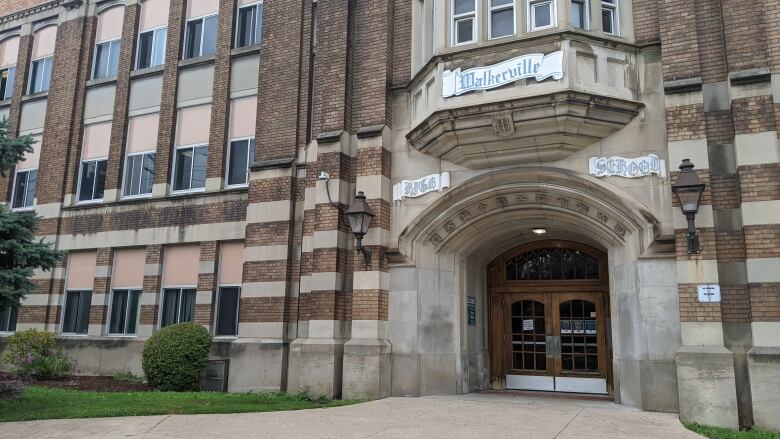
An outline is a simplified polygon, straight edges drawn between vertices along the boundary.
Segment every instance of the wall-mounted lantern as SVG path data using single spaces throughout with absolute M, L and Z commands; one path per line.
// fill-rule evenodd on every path
M 701 197 L 705 187 L 693 169 L 695 165 L 688 159 L 684 159 L 679 167 L 680 173 L 676 182 L 672 187 L 672 192 L 677 196 L 681 209 L 687 220 L 687 245 L 689 254 L 698 254 L 700 250 L 700 244 L 698 235 L 695 228 L 694 220 L 700 204 Z
M 368 231 L 371 222 L 374 216 L 366 202 L 366 198 L 363 192 L 359 191 L 354 200 L 345 213 L 352 231 L 356 240 L 356 250 L 363 254 L 364 264 L 367 267 L 371 265 L 371 250 L 362 246 L 362 239 Z

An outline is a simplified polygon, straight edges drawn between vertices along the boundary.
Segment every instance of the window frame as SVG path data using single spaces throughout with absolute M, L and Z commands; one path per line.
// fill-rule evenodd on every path
M 117 55 L 117 72 L 112 75 L 108 75 L 111 67 L 111 62 L 114 43 L 118 43 L 117 49 L 121 52 L 121 37 L 114 39 L 98 42 L 94 45 L 92 70 L 90 79 L 95 80 L 115 78 L 118 73 L 119 59 L 119 55 Z M 106 69 L 106 76 L 97 76 L 98 58 L 98 48 L 104 45 L 108 45 L 108 51 Z
M 29 66 L 28 80 L 27 89 L 27 95 L 33 95 L 48 92 L 50 88 L 51 78 L 51 70 L 53 66 L 53 54 L 48 56 L 31 60 Z M 35 91 L 33 89 L 36 83 L 33 79 L 33 71 L 34 73 L 33 65 L 38 62 L 43 62 L 44 67 L 48 66 L 49 73 L 48 76 L 49 80 L 45 90 Z M 41 74 L 47 70 L 45 69 L 41 71 Z M 40 78 L 43 79 L 43 76 Z
M 213 327 L 212 332 L 214 338 L 229 339 L 233 339 L 238 338 L 240 307 L 240 302 L 242 295 L 242 291 L 241 284 L 221 284 L 217 286 Z M 222 288 L 238 288 L 238 297 L 235 315 L 235 335 L 218 335 L 217 331 L 219 320 L 220 303 Z
M 527 8 L 528 32 L 533 32 L 556 28 L 557 26 L 557 0 L 529 0 L 526 2 Z M 535 24 L 535 16 L 534 6 L 543 4 L 548 3 L 550 4 L 550 24 L 546 26 L 536 27 Z
M 570 0 L 570 4 L 575 3 L 579 3 L 583 5 L 583 27 L 576 27 L 572 22 L 573 15 L 571 12 L 573 10 L 570 5 L 570 24 L 574 29 L 582 30 L 586 30 L 586 31 L 591 29 L 590 4 L 589 0 Z
M 137 70 L 147 69 L 160 66 L 165 64 L 167 47 L 167 32 L 168 26 L 165 25 L 146 30 L 142 32 L 139 30 L 136 43 L 136 57 L 134 69 Z M 152 32 L 152 47 L 150 65 L 146 67 L 141 68 L 140 65 L 141 58 L 140 45 L 142 35 L 151 32 Z M 154 57 L 154 49 L 158 36 L 158 31 L 163 29 L 166 29 L 166 34 L 165 43 L 163 47 L 162 60 L 161 64 L 153 65 L 151 64 Z
M 462 46 L 475 43 L 478 41 L 479 31 L 479 0 L 474 0 L 474 9 L 468 13 L 455 14 L 455 2 L 458 0 L 450 0 L 450 15 L 451 37 L 451 43 L 453 47 Z M 471 18 L 473 23 L 471 40 L 462 42 L 457 42 L 457 21 Z
M 153 191 L 154 181 L 152 184 L 152 191 L 147 193 L 132 195 L 126 195 L 124 190 L 128 175 L 129 158 L 136 156 L 155 155 L 155 166 L 156 164 L 156 150 L 150 150 L 144 152 L 126 153 L 124 162 L 121 189 L 121 199 L 127 199 L 148 198 L 153 195 Z M 139 176 L 139 189 L 140 187 L 140 181 L 143 177 L 143 169 Z M 154 169 L 152 172 L 152 180 L 154 177 Z M 142 160 L 142 166 L 143 164 L 143 158 Z
M 141 297 L 143 293 L 143 286 L 139 287 L 121 288 L 112 288 L 109 296 L 108 309 L 105 332 L 108 336 L 115 337 L 138 337 L 138 329 L 140 321 Z M 124 331 L 120 333 L 111 333 L 111 320 L 113 313 L 113 308 L 114 296 L 117 291 L 125 291 L 128 293 L 127 300 L 129 302 L 131 293 L 138 292 L 139 297 L 138 302 L 138 311 L 136 312 L 135 331 L 134 333 L 128 333 L 127 328 L 129 324 L 128 314 L 130 310 L 126 302 Z
M 607 35 L 618 37 L 620 36 L 619 11 L 619 7 L 618 0 L 613 0 L 612 2 L 603 0 L 600 0 L 601 9 L 602 13 L 602 32 Z M 613 32 L 608 32 L 604 31 L 603 13 L 606 10 L 610 11 L 612 19 Z
M 5 94 L 0 96 L 0 101 L 4 101 L 12 99 L 13 95 L 13 89 L 15 85 L 16 79 L 16 65 L 4 66 L 0 71 L 0 76 L 4 72 L 9 72 L 13 69 L 13 78 L 10 82 L 10 89 L 8 85 L 9 80 L 6 78 L 6 83 Z M 8 94 L 9 90 L 10 90 L 10 95 L 7 97 L 4 96 Z M 10 73 L 7 74 L 7 78 L 11 77 Z M 2 81 L 1 77 L 0 81 Z
M 167 326 L 176 325 L 174 324 L 182 323 L 181 316 L 181 306 L 183 295 L 184 297 L 183 290 L 194 290 L 195 301 L 193 305 L 193 324 L 195 320 L 195 306 L 197 306 L 197 293 L 198 295 L 197 285 L 170 285 L 168 286 L 163 286 L 160 291 L 160 304 L 158 314 L 157 329 L 161 329 Z M 165 296 L 166 290 L 178 290 L 178 294 L 176 320 L 175 322 L 168 325 L 163 326 L 163 321 L 165 301 Z
M 34 210 L 35 205 L 35 201 L 37 197 L 37 175 L 38 167 L 34 168 L 19 170 L 15 170 L 14 175 L 12 187 L 10 204 L 11 206 L 11 211 L 17 212 Z M 20 173 L 28 173 L 32 171 L 36 171 L 36 189 L 31 203 L 28 207 L 26 204 L 27 198 L 27 193 L 25 190 L 25 205 L 21 207 L 14 207 L 13 203 L 15 198 L 17 187 L 17 175 Z M 27 178 L 29 184 L 29 174 Z
M 11 330 L 9 324 L 9 330 L 3 330 L 0 326 L 0 335 L 10 335 L 15 333 L 18 325 L 18 313 L 19 307 L 9 306 L 7 310 L 8 311 L 0 310 L 0 314 L 5 313 L 3 312 L 8 312 L 9 317 L 8 321 L 11 322 L 11 315 L 13 315 L 13 330 Z
M 174 147 L 171 174 L 171 195 L 178 195 L 197 192 L 205 192 L 206 188 L 205 182 L 208 178 L 208 169 L 206 169 L 206 176 L 204 180 L 204 187 L 198 188 L 192 188 L 192 177 L 194 170 L 194 149 L 200 147 L 205 147 L 207 151 L 206 162 L 208 166 L 208 143 L 195 143 L 197 144 L 183 145 Z M 175 183 L 176 176 L 178 152 L 181 149 L 193 149 L 193 166 L 191 167 L 189 179 L 189 189 L 175 189 L 176 185 Z
M 87 323 L 86 321 L 87 330 L 85 333 L 73 332 L 65 332 L 64 328 L 65 324 L 65 313 L 67 309 L 67 300 L 68 294 L 75 293 L 80 294 L 86 292 L 90 292 L 90 311 L 91 313 L 92 301 L 92 296 L 95 294 L 93 289 L 78 289 L 80 288 L 70 289 L 66 288 L 62 298 L 60 322 L 60 334 L 64 336 L 85 337 L 89 335 L 89 330 L 90 322 L 89 313 L 87 316 Z M 77 313 L 76 328 L 78 330 L 78 315 Z M 80 297 L 79 300 L 79 306 L 76 308 L 80 309 Z
M 93 181 L 92 195 L 94 198 L 97 183 L 97 171 L 98 167 L 97 162 L 105 161 L 107 166 L 108 157 L 103 157 L 99 158 L 82 160 L 79 163 L 79 173 L 76 191 L 76 204 L 90 204 L 101 203 L 104 201 L 105 191 L 105 179 L 104 177 L 103 197 L 84 200 L 80 199 L 83 174 L 84 170 L 83 163 L 92 162 L 96 162 L 96 170 L 94 182 Z
M 205 55 L 203 53 L 203 44 L 205 33 L 205 20 L 211 17 L 218 17 L 219 12 L 196 17 L 186 20 L 185 25 L 184 33 L 183 35 L 184 41 L 182 49 L 182 60 L 198 58 L 204 56 L 212 55 L 216 52 Z M 189 48 L 188 43 L 189 39 L 188 36 L 191 22 L 201 21 L 201 30 L 199 46 L 199 53 L 190 57 L 186 56 Z M 217 20 L 217 31 L 218 29 L 218 18 Z
M 250 169 L 252 160 L 249 158 L 253 156 L 253 146 L 256 145 L 255 136 L 247 136 L 245 137 L 241 137 L 230 139 L 228 141 L 226 158 L 224 183 L 226 188 L 245 188 L 249 186 L 250 178 Z M 248 141 L 247 148 L 252 152 L 251 156 L 248 151 L 247 156 L 246 183 L 237 184 L 229 184 L 230 170 L 231 160 L 232 144 L 235 142 Z
M 515 36 L 517 33 L 517 15 L 516 6 L 517 0 L 512 0 L 511 3 L 497 6 L 493 6 L 493 0 L 487 0 L 488 4 L 488 18 L 487 22 L 488 32 L 488 40 L 495 40 Z M 512 12 L 512 18 L 513 22 L 512 33 L 505 35 L 494 37 L 492 34 L 492 17 L 494 12 L 500 12 L 511 8 Z
M 251 4 L 247 4 L 236 8 L 235 23 L 235 32 L 233 44 L 233 48 L 242 48 L 255 46 L 261 44 L 262 40 L 262 22 L 263 14 L 260 15 L 259 19 L 256 17 L 254 21 L 256 24 L 255 36 L 257 41 L 244 46 L 238 46 L 239 36 L 239 32 L 240 14 L 242 9 L 255 8 L 260 5 L 263 5 L 264 1 L 260 0 Z M 257 8 L 254 13 L 257 14 Z

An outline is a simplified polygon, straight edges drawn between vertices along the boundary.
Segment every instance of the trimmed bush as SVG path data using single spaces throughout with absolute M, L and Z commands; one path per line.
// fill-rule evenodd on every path
M 213 338 L 203 326 L 192 323 L 181 323 L 163 328 L 157 332 L 145 342 L 142 357 L 142 367 L 146 378 L 150 386 L 157 389 L 167 391 L 190 391 L 199 389 L 199 380 L 201 372 L 206 365 Z
M 34 378 L 39 380 L 60 378 L 70 370 L 70 363 L 66 355 L 61 348 L 56 345 L 55 333 L 33 329 L 29 329 L 14 334 L 8 338 L 6 351 L 1 359 L 10 366 L 10 372 L 19 378 L 28 380 Z

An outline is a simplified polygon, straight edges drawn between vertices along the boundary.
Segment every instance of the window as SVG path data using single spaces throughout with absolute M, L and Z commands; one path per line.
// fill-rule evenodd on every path
M 601 0 L 602 14 L 602 28 L 604 33 L 615 35 L 619 35 L 618 28 L 617 0 Z
M 228 154 L 227 186 L 245 185 L 248 184 L 249 168 L 253 161 L 255 142 L 254 138 L 249 139 L 235 140 L 231 141 Z
M 476 16 L 476 0 L 452 0 L 452 23 L 453 45 L 460 45 L 475 42 L 477 33 Z
M 127 197 L 151 194 L 153 184 L 155 160 L 156 154 L 152 152 L 143 153 L 128 155 L 126 161 L 124 180 L 123 196 Z
M 12 196 L 12 209 L 22 209 L 31 208 L 34 203 L 37 179 L 37 169 L 29 169 L 25 170 L 16 170 Z
M 216 50 L 216 39 L 218 19 L 218 15 L 213 15 L 188 21 L 186 25 L 184 59 L 186 59 L 213 54 Z
M 32 61 L 31 68 L 28 91 L 28 94 L 33 94 L 48 91 L 50 82 L 53 57 L 48 57 Z
M 215 329 L 214 336 L 237 336 L 238 316 L 240 293 L 240 287 L 236 286 L 224 286 L 219 288 L 217 300 L 217 307 Z
M 490 0 L 490 38 L 499 38 L 512 35 L 515 33 L 515 21 L 514 0 Z
M 107 159 L 101 159 L 99 160 L 90 160 L 82 161 L 81 172 L 79 183 L 78 198 L 78 202 L 91 201 L 98 201 L 102 200 L 104 191 Z
M 113 77 L 117 75 L 121 39 L 116 39 L 114 40 L 100 43 L 96 45 L 92 79 L 99 79 Z
M 257 44 L 261 41 L 262 33 L 262 24 L 263 2 L 254 5 L 241 7 L 238 11 L 238 16 L 236 42 L 235 47 L 244 47 Z
M 508 259 L 505 264 L 506 281 L 568 280 L 599 280 L 599 259 L 593 255 L 581 250 L 574 249 L 549 247 L 530 250 Z
M 184 322 L 193 322 L 194 320 L 196 291 L 195 288 L 166 288 L 163 293 L 163 303 L 161 321 L 161 327 Z
M 575 28 L 584 29 L 588 29 L 588 8 L 586 0 L 571 0 L 571 25 Z
M 206 173 L 207 167 L 207 146 L 202 145 L 200 146 L 180 147 L 176 149 L 173 191 L 185 191 L 205 188 Z
M 165 54 L 167 34 L 167 27 L 164 27 L 152 30 L 141 33 L 139 37 L 137 63 L 137 69 L 142 69 L 162 65 L 165 60 Z
M 4 100 L 11 99 L 13 93 L 15 74 L 15 67 L 12 66 L 4 69 L 0 70 L 0 100 Z
M 529 31 L 535 31 L 555 27 L 555 5 L 553 0 L 543 0 L 541 1 L 531 1 L 529 4 L 530 15 L 529 13 Z
M 0 333 L 8 333 L 15 332 L 16 328 L 17 316 L 18 308 L 13 306 L 9 306 L 0 310 Z
M 131 290 L 124 289 L 113 291 L 109 324 L 109 334 L 131 335 L 136 333 L 138 319 L 141 290 Z
M 66 291 L 65 300 L 65 304 L 63 314 L 62 332 L 68 334 L 87 334 L 89 325 L 89 321 L 92 291 Z

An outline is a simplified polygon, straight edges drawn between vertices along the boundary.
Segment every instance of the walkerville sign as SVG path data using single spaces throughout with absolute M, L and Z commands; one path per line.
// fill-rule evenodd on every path
M 556 80 L 560 80 L 563 76 L 563 51 L 558 51 L 546 55 L 538 53 L 520 56 L 489 66 L 472 68 L 461 72 L 460 68 L 453 70 L 445 70 L 442 75 L 443 91 L 443 97 L 457 96 L 471 91 L 492 89 L 525 78 L 534 78 L 537 82 L 551 77 Z

